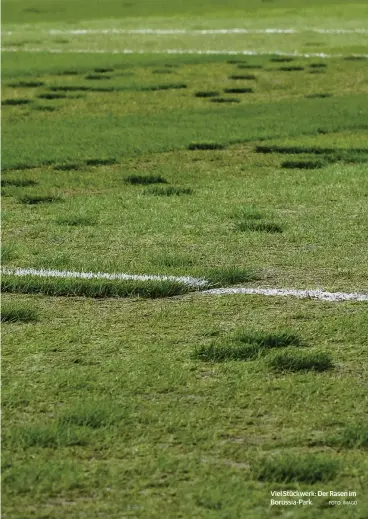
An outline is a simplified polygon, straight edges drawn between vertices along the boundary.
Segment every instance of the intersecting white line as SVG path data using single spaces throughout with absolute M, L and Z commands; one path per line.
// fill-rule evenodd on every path
M 368 301 L 368 294 L 355 292 L 351 293 L 335 292 L 326 292 L 320 289 L 314 290 L 281 289 L 275 288 L 256 288 L 234 287 L 204 289 L 211 284 L 210 281 L 203 278 L 195 278 L 187 276 L 145 275 L 138 275 L 122 273 L 84 272 L 62 271 L 56 270 L 25 268 L 9 268 L 3 267 L 1 270 L 2 274 L 24 277 L 30 276 L 49 278 L 90 279 L 127 280 L 152 281 L 170 281 L 182 283 L 187 286 L 195 288 L 202 288 L 200 293 L 206 295 L 228 295 L 235 294 L 252 295 L 275 296 L 290 296 L 299 298 L 338 302 L 339 301 Z
M 344 54 L 308 53 L 290 52 L 285 52 L 276 50 L 272 51 L 235 50 L 221 50 L 199 49 L 175 49 L 153 50 L 147 50 L 127 49 L 129 48 L 107 50 L 105 49 L 73 49 L 51 48 L 25 47 L 23 48 L 9 46 L 1 48 L 3 52 L 20 52 L 62 54 L 101 54 L 130 55 L 138 54 L 142 55 L 146 54 L 189 55 L 234 55 L 257 56 L 277 56 L 294 57 L 309 58 L 313 57 L 325 59 L 332 58 L 340 58 L 347 56 Z M 349 56 L 357 58 L 368 58 L 368 54 L 349 54 Z

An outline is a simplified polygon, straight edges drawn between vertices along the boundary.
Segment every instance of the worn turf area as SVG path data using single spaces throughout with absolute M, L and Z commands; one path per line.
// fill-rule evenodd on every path
M 368 513 L 367 400 L 366 386 L 367 302 L 325 302 L 259 295 L 199 293 L 203 290 L 231 286 L 367 293 L 367 229 L 368 99 L 365 2 L 281 0 L 277 2 L 246 1 L 187 1 L 90 2 L 87 14 L 83 2 L 4 0 L 2 200 L 3 448 L 3 518 L 8 519 L 84 518 L 139 519 L 365 519 Z M 291 499 L 270 494 L 282 490 L 328 493 L 311 498 L 314 505 L 272 506 L 270 500 Z M 348 497 L 331 497 L 329 491 L 357 493 Z M 33 269 L 29 275 L 15 275 L 16 268 Z M 330 504 L 341 498 L 358 504 Z M 245 49 L 260 55 L 240 55 Z

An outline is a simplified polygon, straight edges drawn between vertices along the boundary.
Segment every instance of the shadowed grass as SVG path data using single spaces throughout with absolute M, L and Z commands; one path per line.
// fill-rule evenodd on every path
M 239 99 L 229 98 L 224 98 L 217 97 L 209 99 L 211 102 L 220 103 L 240 103 L 240 101 Z
M 309 454 L 300 456 L 292 455 L 280 456 L 276 458 L 266 458 L 260 461 L 257 465 L 253 467 L 253 478 L 259 481 L 274 483 L 284 483 L 299 482 L 311 484 L 323 481 L 328 481 L 332 480 L 337 476 L 340 466 L 338 460 L 333 460 L 324 455 L 315 455 Z
M 238 80 L 253 80 L 257 79 L 255 75 L 251 74 L 247 74 L 245 75 L 233 75 L 229 76 L 229 79 Z
M 157 85 L 145 87 L 141 87 L 137 90 L 144 91 L 158 91 L 162 90 L 179 89 L 183 89 L 187 88 L 187 84 L 183 83 L 180 83 L 176 84 L 167 84 Z
M 112 165 L 117 163 L 117 160 L 114 158 L 98 158 L 94 159 L 88 159 L 84 161 L 84 164 L 88 166 L 103 166 Z
M 100 80 L 111 79 L 111 76 L 104 75 L 100 74 L 89 74 L 85 76 L 85 79 L 90 80 Z
M 188 195 L 193 193 L 193 190 L 190 188 L 183 188 L 171 186 L 169 187 L 153 187 L 144 191 L 145 196 L 146 195 L 165 196 L 175 196 Z
M 311 74 L 321 74 L 326 73 L 326 69 L 320 68 L 322 69 L 316 68 L 318 69 L 314 69 L 307 71 Z
M 235 94 L 248 93 L 252 93 L 254 92 L 253 88 L 245 87 L 243 88 L 230 88 L 224 89 L 224 92 L 230 94 Z
M 158 69 L 152 70 L 152 73 L 155 74 L 170 74 L 175 73 L 175 71 L 168 68 L 164 68 L 166 69 Z
M 190 144 L 189 143 L 188 149 L 191 150 L 220 150 L 225 149 L 225 146 L 222 144 L 214 142 L 194 142 Z
M 159 175 L 145 175 L 147 176 L 139 175 L 132 175 L 125 178 L 125 182 L 128 183 L 135 185 L 146 185 L 158 183 L 162 183 L 167 184 L 168 182 L 166 179 Z
M 55 296 L 82 296 L 92 298 L 125 297 L 160 298 L 173 296 L 187 293 L 194 290 L 193 288 L 178 282 L 173 281 L 159 280 L 142 281 L 138 280 L 117 280 L 95 279 L 61 278 L 44 278 L 36 276 L 24 276 L 2 275 L 2 288 L 3 292 L 19 293 L 26 293 L 31 294 L 36 293 Z
M 18 198 L 19 202 L 29 205 L 44 204 L 63 201 L 62 197 L 54 195 L 47 196 L 47 195 L 25 195 Z
M 298 146 L 289 146 L 267 145 L 260 145 L 255 148 L 256 153 L 268 153 L 291 154 L 304 154 L 323 155 L 325 156 L 323 160 L 331 163 L 340 161 L 344 162 L 361 163 L 366 163 L 368 160 L 368 148 L 353 148 L 349 149 L 333 148 L 306 147 Z
M 303 71 L 304 69 L 304 67 L 300 66 L 285 66 L 281 67 L 277 70 L 284 71 Z
M 38 98 L 43 99 L 53 100 L 54 99 L 62 99 L 67 98 L 67 96 L 66 94 L 56 93 L 42 93 L 37 96 Z
M 38 319 L 38 313 L 31 305 L 23 303 L 12 302 L 10 303 L 6 303 L 1 305 L 1 322 L 9 322 L 13 323 L 18 322 L 22 322 L 26 323 L 31 322 L 36 322 Z
M 235 65 L 242 64 L 246 64 L 247 62 L 246 60 L 238 59 L 231 59 L 226 61 L 227 64 L 237 64 Z
M 313 63 L 309 64 L 309 67 L 313 69 L 318 69 L 327 68 L 327 64 L 323 63 Z
M 283 229 L 280 225 L 273 222 L 264 222 L 245 219 L 242 221 L 238 221 L 236 224 L 236 230 L 243 232 L 250 231 L 256 232 L 275 233 L 282 233 Z
M 327 166 L 328 162 L 327 161 L 319 160 L 321 161 L 314 160 L 316 161 L 286 161 L 282 162 L 281 167 L 285 169 L 309 169 L 311 170 L 316 169 L 320 169 Z
M 194 93 L 195 97 L 204 98 L 209 98 L 218 96 L 221 94 L 217 91 L 199 91 Z
M 303 371 L 325 371 L 333 368 L 334 366 L 330 355 L 324 352 L 310 352 L 290 351 L 288 352 L 279 352 L 267 360 L 269 367 L 278 371 L 294 372 Z
M 4 186 L 24 187 L 36 185 L 39 184 L 35 181 L 30 179 L 20 179 L 2 178 L 1 181 L 1 186 L 6 187 Z
M 295 58 L 284 56 L 277 56 L 270 59 L 271 62 L 282 63 L 292 62 L 294 59 Z
M 94 72 L 97 73 L 105 73 L 112 72 L 115 70 L 112 68 L 106 68 L 102 67 L 98 67 L 94 69 Z
M 48 112 L 52 112 L 57 110 L 58 108 L 53 106 L 37 105 L 35 106 L 33 106 L 32 109 L 35 110 Z
M 368 448 L 368 423 L 358 423 L 349 425 L 338 434 L 326 442 L 327 445 L 335 446 L 335 447 L 351 449 L 362 448 Z
M 9 87 L 18 88 L 33 88 L 40 87 L 45 85 L 45 83 L 41 81 L 18 81 L 20 82 L 12 83 L 8 84 Z
M 239 64 L 238 63 L 237 68 L 242 69 L 261 69 L 264 67 L 260 65 L 243 64 Z
M 5 106 L 11 106 L 24 105 L 32 103 L 32 100 L 28 99 L 25 99 L 19 98 L 17 99 L 6 99 L 1 102 L 2 105 Z
M 334 95 L 330 93 L 316 93 L 314 94 L 307 95 L 304 97 L 312 99 L 317 98 L 326 98 L 331 97 Z

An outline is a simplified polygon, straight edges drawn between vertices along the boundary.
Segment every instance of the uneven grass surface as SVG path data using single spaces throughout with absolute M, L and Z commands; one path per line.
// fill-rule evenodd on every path
M 366 28 L 366 2 L 281 0 L 277 2 L 140 0 L 132 2 L 79 2 L 4 0 L 3 5 L 3 224 L 2 266 L 74 271 L 189 276 L 208 280 L 207 289 L 232 285 L 367 292 L 367 61 L 353 55 L 366 53 L 366 33 L 353 30 Z M 3 274 L 2 310 L 3 348 L 3 515 L 5 519 L 87 518 L 182 519 L 366 519 L 368 512 L 367 402 L 366 379 L 367 308 L 365 303 L 316 301 L 276 297 L 200 294 L 200 289 L 176 281 L 57 278 Z M 356 505 L 332 506 L 330 496 L 312 497 L 313 506 L 270 506 L 271 491 L 356 491 Z M 218 54 L 149 54 L 170 49 L 310 53 L 310 57 L 270 55 L 249 56 Z M 118 30 L 141 28 L 190 30 L 179 34 L 126 34 Z M 237 28 L 253 29 L 253 33 L 198 33 L 198 29 Z M 262 33 L 271 27 L 296 30 L 292 33 Z M 149 52 L 145 54 L 121 54 L 124 49 Z M 342 55 L 327 59 L 313 54 Z M 72 33 L 76 28 L 96 32 Z

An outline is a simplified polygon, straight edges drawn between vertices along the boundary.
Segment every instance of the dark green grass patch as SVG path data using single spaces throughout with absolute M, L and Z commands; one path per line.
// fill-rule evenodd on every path
M 329 445 L 341 448 L 354 449 L 364 448 L 368 448 L 368 423 L 357 423 L 349 425 L 338 434 L 326 442 L 328 446 Z
M 193 193 L 193 190 L 190 188 L 183 188 L 171 186 L 169 187 L 158 187 L 154 186 L 154 187 L 148 189 L 144 191 L 144 194 L 148 195 L 163 196 L 176 196 L 189 195 Z
M 237 65 L 240 64 L 246 64 L 247 62 L 246 60 L 238 59 L 230 59 L 232 60 L 227 60 L 226 63 L 229 64 L 233 64 L 231 65 L 235 64 Z
M 175 296 L 193 291 L 194 289 L 182 283 L 163 280 L 164 281 L 116 280 L 94 279 L 62 278 L 44 278 L 36 276 L 22 276 L 2 275 L 2 292 L 36 294 L 42 294 L 54 296 L 70 296 L 74 297 L 79 296 L 92 298 L 125 297 L 159 298 Z
M 36 322 L 38 319 L 38 312 L 30 305 L 22 304 L 15 302 L 10 303 L 3 303 L 1 307 L 1 322 L 9 322 L 13 323 L 18 322 L 22 322 L 26 323 L 31 322 Z
M 236 267 L 219 267 L 210 269 L 205 272 L 204 277 L 209 281 L 211 285 L 216 285 L 221 286 L 226 285 L 230 285 L 252 281 L 259 279 L 259 275 L 253 270 Z
M 108 76 L 100 74 L 89 74 L 85 76 L 85 79 L 90 80 L 100 80 L 111 79 L 111 76 Z
M 88 166 L 105 166 L 112 165 L 117 163 L 117 160 L 114 158 L 97 158 L 93 159 L 88 159 L 83 162 Z
M 307 71 L 311 74 L 321 74 L 326 73 L 326 70 L 324 69 L 314 69 Z
M 313 63 L 309 64 L 309 67 L 313 69 L 322 69 L 327 68 L 327 64 L 323 63 Z
M 272 57 L 270 60 L 271 62 L 282 63 L 286 62 L 285 63 L 294 61 L 294 58 L 286 56 L 275 56 L 277 57 Z
M 303 71 L 304 69 L 304 67 L 300 66 L 285 66 L 281 67 L 277 70 L 284 71 Z
M 310 371 L 323 371 L 331 369 L 334 367 L 332 360 L 329 354 L 324 352 L 313 352 L 290 351 L 286 352 L 279 352 L 268 359 L 268 366 L 278 371 L 287 372 Z
M 32 100 L 28 99 L 24 99 L 20 98 L 16 99 L 11 98 L 13 99 L 6 99 L 1 102 L 2 105 L 5 106 L 9 106 L 26 105 L 32 103 Z
M 313 99 L 316 98 L 326 98 L 331 97 L 334 95 L 330 93 L 313 93 L 315 94 L 311 94 L 304 96 L 307 98 Z
M 251 74 L 246 74 L 244 75 L 233 75 L 229 76 L 229 79 L 236 80 L 253 80 L 257 79 L 255 75 Z
M 243 64 L 239 64 L 238 63 L 237 68 L 242 69 L 261 69 L 264 67 L 260 65 Z
M 269 457 L 262 460 L 253 468 L 253 478 L 259 481 L 274 483 L 288 483 L 297 482 L 311 484 L 320 482 L 333 480 L 337 475 L 339 471 L 340 465 L 337 460 L 333 460 L 324 455 L 307 454 L 309 455 L 287 455 L 274 458 Z
M 72 75 L 73 76 L 83 73 L 76 70 L 64 70 L 66 71 L 61 71 L 56 74 L 57 75 L 63 76 L 64 75 L 68 76 Z
M 230 88 L 224 89 L 224 92 L 230 94 L 237 94 L 248 93 L 252 93 L 254 92 L 253 88 L 247 87 L 242 87 L 244 88 L 238 87 L 240 88 Z
M 305 154 L 324 155 L 323 161 L 332 163 L 340 161 L 350 163 L 366 163 L 368 160 L 368 148 L 353 148 L 349 149 L 333 148 L 306 147 L 298 146 L 287 146 L 262 145 L 256 146 L 255 151 L 258 153 L 268 153 L 291 154 Z
M 286 161 L 282 162 L 281 167 L 285 169 L 320 169 L 326 166 L 327 165 L 327 161 L 319 160 L 318 162 L 317 160 L 313 161 L 312 160 L 310 161 Z
M 280 225 L 273 222 L 267 222 L 246 219 L 236 222 L 236 230 L 243 232 L 250 231 L 254 232 L 277 233 L 282 233 L 284 229 Z
M 257 359 L 260 353 L 260 349 L 259 346 L 252 344 L 237 344 L 227 340 L 222 341 L 218 340 L 208 345 L 202 345 L 194 349 L 193 358 L 203 361 L 210 362 L 241 361 L 247 361 Z
M 137 90 L 144 91 L 158 91 L 162 90 L 179 89 L 185 89 L 187 88 L 187 84 L 183 83 L 179 83 L 175 84 L 174 83 L 170 84 L 166 84 L 156 85 L 144 87 L 141 87 Z
M 112 405 L 111 402 L 105 401 L 77 401 L 73 407 L 61 413 L 58 418 L 58 423 L 64 425 L 86 427 L 93 429 L 97 429 L 110 426 L 124 419 L 126 414 L 123 404 L 119 405 Z
M 238 329 L 232 336 L 236 341 L 248 344 L 255 344 L 259 346 L 270 348 L 277 348 L 291 346 L 302 346 L 303 342 L 298 335 L 290 331 L 270 332 L 252 330 L 242 329 Z
M 33 88 L 40 87 L 45 85 L 45 83 L 41 81 L 20 81 L 16 83 L 11 83 L 8 85 L 9 87 L 18 88 Z
M 41 95 L 40 93 L 37 97 L 41 99 L 49 99 L 47 100 L 62 99 L 67 98 L 67 95 L 59 93 L 42 93 Z
M 35 181 L 30 179 L 20 179 L 2 178 L 1 181 L 1 186 L 6 187 L 4 186 L 24 187 L 36 185 L 39 184 Z
M 96 87 L 84 85 L 55 85 L 48 88 L 52 91 L 57 92 L 59 91 L 64 92 L 76 92 L 80 91 L 87 92 L 89 91 L 94 92 L 113 92 L 117 91 L 128 90 L 124 87 L 119 87 L 115 86 L 107 87 Z
M 115 70 L 112 68 L 106 68 L 98 67 L 94 69 L 94 72 L 97 73 L 107 73 L 112 72 Z
M 363 61 L 367 60 L 367 57 L 363 56 L 359 56 L 351 55 L 352 56 L 348 56 L 344 57 L 344 60 L 349 61 Z
M 222 144 L 214 142 L 192 142 L 188 147 L 189 150 L 220 150 L 225 149 L 225 146 Z
M 145 185 L 158 183 L 162 183 L 167 184 L 168 182 L 166 179 L 159 175 L 145 175 L 147 176 L 139 175 L 132 175 L 125 178 L 125 182 L 128 183 L 135 185 Z
M 195 97 L 204 98 L 210 98 L 215 97 L 220 95 L 221 94 L 217 91 L 199 91 L 194 93 Z
M 235 98 L 226 98 L 214 97 L 216 98 L 211 98 L 210 101 L 216 103 L 240 103 L 240 100 Z
M 68 216 L 59 217 L 56 221 L 56 223 L 60 225 L 75 226 L 91 226 L 96 225 L 97 221 L 95 218 L 85 216 L 77 215 L 66 215 Z
M 45 195 L 25 195 L 18 198 L 19 202 L 29 205 L 45 204 L 63 201 L 63 199 L 59 196 L 53 195 L 49 196 Z

